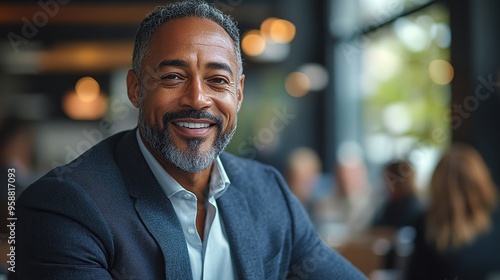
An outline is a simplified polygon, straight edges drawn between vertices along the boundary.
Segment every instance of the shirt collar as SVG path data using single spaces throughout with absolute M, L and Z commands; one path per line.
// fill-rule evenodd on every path
M 176 193 L 187 191 L 167 172 L 165 170 L 147 148 L 142 140 L 138 129 L 137 128 L 136 135 L 140 150 L 154 175 L 167 197 L 172 198 Z M 219 157 L 217 157 L 214 163 L 211 173 L 208 189 L 208 197 L 218 198 L 223 194 L 230 184 L 230 181 Z

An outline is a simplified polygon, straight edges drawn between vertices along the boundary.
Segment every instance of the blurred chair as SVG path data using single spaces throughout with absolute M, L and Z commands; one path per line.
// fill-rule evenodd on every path
M 353 235 L 342 244 L 335 248 L 340 253 L 368 277 L 372 280 L 403 280 L 404 269 L 413 250 L 413 246 L 415 235 L 415 228 L 407 226 L 398 229 L 387 227 L 375 228 L 359 234 Z M 389 254 L 394 254 L 393 260 L 396 264 L 392 267 L 388 268 L 387 262 Z
M 362 272 L 368 277 L 375 273 L 381 273 L 385 266 L 386 255 L 395 247 L 397 232 L 390 228 L 381 229 L 381 228 L 376 230 L 361 233 L 351 236 L 335 249 L 347 259 Z

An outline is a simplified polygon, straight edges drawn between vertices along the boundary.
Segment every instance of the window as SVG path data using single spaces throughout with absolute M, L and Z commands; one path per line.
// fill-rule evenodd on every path
M 453 78 L 453 69 L 450 63 L 450 47 L 451 39 L 447 7 L 435 1 L 373 0 L 359 0 L 357 1 L 332 1 L 331 29 L 334 50 L 335 100 L 335 109 L 337 155 L 344 153 L 343 148 L 357 146 L 362 153 L 366 163 L 379 179 L 378 167 L 394 159 L 407 159 L 413 163 L 422 177 L 417 177 L 419 185 L 423 185 L 433 168 L 440 151 L 448 145 L 451 135 L 449 124 L 449 106 L 451 95 L 450 83 Z

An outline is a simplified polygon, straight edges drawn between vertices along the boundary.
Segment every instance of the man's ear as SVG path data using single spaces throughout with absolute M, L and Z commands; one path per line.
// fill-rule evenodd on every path
M 127 86 L 127 91 L 128 97 L 132 104 L 137 108 L 139 108 L 140 93 L 138 76 L 137 75 L 132 69 L 130 69 L 127 74 L 126 80 Z
M 243 99 L 244 84 L 245 76 L 246 75 L 242 74 L 238 82 L 237 103 L 237 112 L 239 112 Z

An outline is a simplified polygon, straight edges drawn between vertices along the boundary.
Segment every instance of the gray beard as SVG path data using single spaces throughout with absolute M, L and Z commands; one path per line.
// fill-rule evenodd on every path
M 200 151 L 200 145 L 207 139 L 199 138 L 182 138 L 187 144 L 187 148 L 183 150 L 176 146 L 172 138 L 168 123 L 164 120 L 163 130 L 159 127 L 149 126 L 144 119 L 142 110 L 140 108 L 138 125 L 146 142 L 161 156 L 163 160 L 172 164 L 182 170 L 189 173 L 194 173 L 199 172 L 207 168 L 213 163 L 226 147 L 229 143 L 236 130 L 236 121 L 233 128 L 226 132 L 222 132 L 222 121 L 218 121 L 216 137 L 212 146 L 205 152 Z

